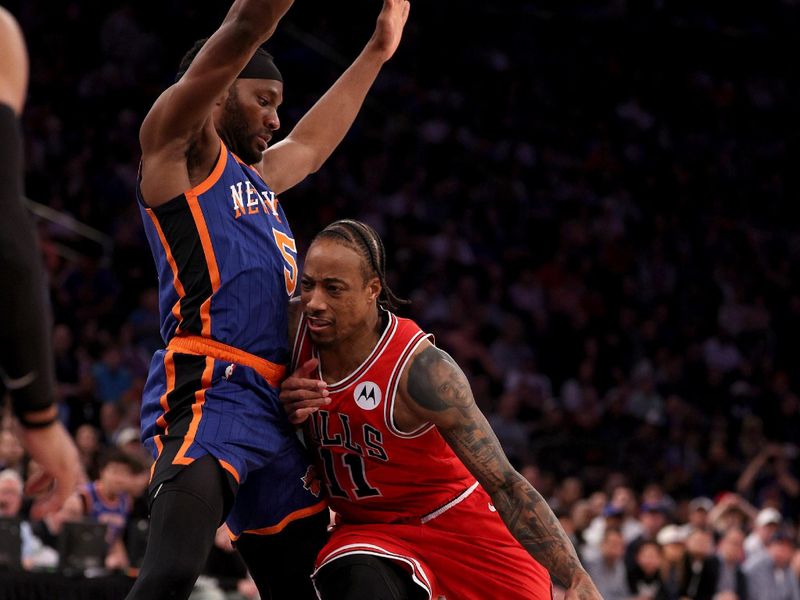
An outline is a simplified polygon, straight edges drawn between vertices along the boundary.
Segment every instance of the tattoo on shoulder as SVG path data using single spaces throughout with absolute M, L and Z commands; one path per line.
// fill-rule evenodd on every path
M 462 371 L 451 357 L 445 352 L 434 346 L 430 346 L 418 354 L 413 360 L 410 366 L 407 386 L 409 394 L 420 406 L 428 410 L 439 412 L 451 408 L 465 409 L 473 402 L 468 381 Z

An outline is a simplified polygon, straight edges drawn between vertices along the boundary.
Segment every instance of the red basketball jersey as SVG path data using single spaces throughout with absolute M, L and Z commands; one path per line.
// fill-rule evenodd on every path
M 343 522 L 370 523 L 420 522 L 432 517 L 474 485 L 476 481 L 431 423 L 411 432 L 399 431 L 393 420 L 393 408 L 401 374 L 414 351 L 428 336 L 412 321 L 388 313 L 387 325 L 377 344 L 364 363 L 344 379 L 328 387 L 332 403 L 312 414 L 305 434 L 311 437 L 316 453 L 318 471 L 326 487 L 331 508 L 339 514 Z M 308 335 L 306 322 L 302 318 L 295 343 L 293 362 L 296 366 L 318 354 Z

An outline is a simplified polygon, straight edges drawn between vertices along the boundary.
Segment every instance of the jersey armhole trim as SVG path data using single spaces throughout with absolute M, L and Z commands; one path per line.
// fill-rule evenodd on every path
M 413 357 L 416 350 L 424 341 L 432 339 L 432 335 L 419 331 L 408 343 L 389 378 L 389 383 L 387 387 L 388 398 L 384 408 L 384 420 L 387 428 L 394 436 L 404 439 L 409 439 L 420 437 L 436 426 L 431 423 L 425 423 L 416 429 L 410 432 L 405 432 L 399 429 L 394 420 L 394 408 L 396 395 L 402 375 L 409 360 Z

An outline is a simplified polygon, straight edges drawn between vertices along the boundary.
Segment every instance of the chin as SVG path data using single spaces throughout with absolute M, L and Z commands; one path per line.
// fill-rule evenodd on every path
M 335 336 L 331 335 L 320 335 L 317 333 L 309 330 L 308 333 L 311 340 L 316 346 L 321 347 L 328 347 L 333 345 L 336 341 Z

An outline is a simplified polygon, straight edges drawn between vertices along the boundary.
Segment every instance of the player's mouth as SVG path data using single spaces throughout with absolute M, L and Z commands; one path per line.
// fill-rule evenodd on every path
M 257 146 L 258 144 L 259 151 L 264 152 L 267 148 L 270 140 L 272 136 L 256 136 Z
M 311 332 L 318 333 L 327 329 L 331 327 L 332 323 L 330 320 L 316 317 L 307 316 L 307 321 L 308 327 Z

